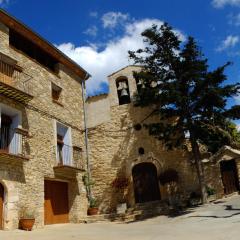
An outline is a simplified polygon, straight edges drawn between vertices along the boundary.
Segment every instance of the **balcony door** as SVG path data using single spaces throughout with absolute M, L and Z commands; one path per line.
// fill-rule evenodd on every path
M 66 165 L 71 166 L 72 164 L 72 160 L 73 154 L 72 149 L 71 130 L 70 128 L 63 125 L 59 123 L 57 123 L 57 157 L 58 165 Z
M 4 114 L 2 114 L 1 117 L 1 121 L 0 138 L 0 145 L 1 151 L 5 152 L 9 152 L 9 147 L 11 140 L 11 130 L 12 118 Z

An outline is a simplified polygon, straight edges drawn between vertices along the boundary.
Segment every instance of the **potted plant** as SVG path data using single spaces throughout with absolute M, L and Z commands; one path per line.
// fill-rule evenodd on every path
M 89 207 L 87 213 L 89 215 L 96 215 L 98 214 L 98 210 L 97 203 L 96 199 L 92 197 L 91 199 L 90 197 L 89 203 Z
M 116 209 L 117 213 L 121 214 L 126 212 L 127 208 L 126 197 L 126 190 L 129 184 L 129 179 L 125 177 L 119 177 L 115 178 L 111 185 L 115 189 L 117 197 L 117 205 Z
M 26 206 L 24 206 L 20 208 L 19 217 L 19 228 L 23 230 L 30 231 L 31 231 L 35 222 L 35 211 L 31 209 Z
M 216 200 L 216 190 L 214 188 L 207 186 L 206 189 L 208 197 L 208 201 L 211 202 L 215 200 Z

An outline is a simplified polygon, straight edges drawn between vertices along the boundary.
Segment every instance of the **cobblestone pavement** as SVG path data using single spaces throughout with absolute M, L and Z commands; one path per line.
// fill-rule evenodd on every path
M 232 196 L 204 206 L 193 209 L 189 209 L 187 213 L 177 217 L 171 218 L 165 216 L 161 216 L 143 221 L 126 224 L 118 223 L 106 223 L 84 224 L 72 224 L 47 226 L 42 229 L 38 229 L 31 232 L 27 232 L 18 230 L 12 231 L 0 231 L 0 240 L 81 240 L 152 240 L 160 239 L 165 240 L 214 240 L 240 240 L 240 196 Z

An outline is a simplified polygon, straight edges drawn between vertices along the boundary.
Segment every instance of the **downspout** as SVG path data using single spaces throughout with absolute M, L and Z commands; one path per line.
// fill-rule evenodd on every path
M 88 133 L 87 122 L 86 105 L 86 86 L 85 82 L 90 76 L 88 73 L 85 78 L 86 79 L 83 79 L 81 84 L 82 90 L 83 107 L 84 119 L 84 125 L 85 143 L 86 158 L 87 166 L 87 182 L 89 183 L 91 181 L 91 173 L 90 162 L 89 155 L 88 138 Z M 92 197 L 91 185 L 89 184 L 86 186 L 88 197 L 89 201 Z

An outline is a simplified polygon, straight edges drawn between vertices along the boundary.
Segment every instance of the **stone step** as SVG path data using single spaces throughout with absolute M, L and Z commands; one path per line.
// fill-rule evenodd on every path
M 142 204 L 137 204 L 133 207 L 132 208 L 128 208 L 125 214 L 119 214 L 115 213 L 109 214 L 102 214 L 90 216 L 88 216 L 81 221 L 87 223 L 106 222 L 110 222 L 108 221 L 115 222 L 130 222 L 142 220 L 153 217 L 166 214 L 170 211 L 167 204 L 163 202 L 159 201 L 155 201 L 155 202 L 146 203 Z

